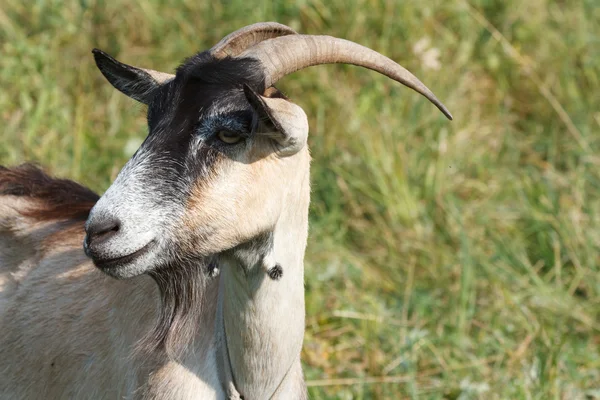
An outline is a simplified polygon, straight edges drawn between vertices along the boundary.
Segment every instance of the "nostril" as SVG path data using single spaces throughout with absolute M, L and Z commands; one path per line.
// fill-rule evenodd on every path
M 121 228 L 121 224 L 119 220 L 115 218 L 108 218 L 89 225 L 87 228 L 87 234 L 86 241 L 88 245 L 95 244 L 102 242 L 107 240 L 118 232 Z

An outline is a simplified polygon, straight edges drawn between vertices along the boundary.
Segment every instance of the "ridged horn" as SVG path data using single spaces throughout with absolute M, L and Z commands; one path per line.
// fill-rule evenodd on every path
M 210 54 L 217 59 L 221 59 L 227 57 L 235 57 L 247 49 L 265 40 L 287 35 L 294 35 L 298 33 L 293 29 L 285 25 L 274 22 L 263 22 L 246 26 L 233 32 L 225 37 L 210 49 Z
M 307 67 L 323 64 L 338 63 L 352 64 L 370 69 L 380 73 L 414 90 L 424 96 L 438 108 L 448 119 L 452 120 L 452 115 L 430 90 L 417 78 L 410 72 L 389 58 L 371 49 L 350 41 L 328 36 L 300 35 L 290 35 L 263 41 L 246 50 L 238 57 L 250 57 L 260 60 L 265 70 L 265 88 L 272 86 L 280 79 L 289 74 Z

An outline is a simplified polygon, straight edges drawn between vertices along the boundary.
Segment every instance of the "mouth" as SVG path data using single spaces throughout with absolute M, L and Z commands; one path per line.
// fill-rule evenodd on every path
M 101 269 L 111 269 L 121 267 L 131 263 L 145 254 L 149 252 L 150 249 L 154 243 L 153 239 L 144 246 L 138 250 L 134 252 L 127 255 L 109 259 L 93 258 L 93 261 L 96 266 Z

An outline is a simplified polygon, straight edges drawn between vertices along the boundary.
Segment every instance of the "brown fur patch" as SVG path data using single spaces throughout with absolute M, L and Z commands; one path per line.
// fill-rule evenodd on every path
M 51 225 L 53 231 L 49 233 L 42 243 L 45 249 L 53 249 L 62 246 L 79 246 L 80 248 L 86 233 L 82 221 L 76 220 L 70 220 L 66 221 L 61 221 Z
M 98 194 L 71 180 L 52 178 L 35 165 L 29 164 L 23 164 L 13 168 L 0 167 L 0 195 L 8 195 L 24 197 L 34 200 L 28 209 L 21 211 L 22 215 L 39 221 L 62 220 L 82 221 L 86 220 L 91 209 L 99 198 Z
M 264 97 L 273 98 L 280 98 L 284 99 L 289 100 L 287 96 L 284 95 L 281 91 L 276 88 L 272 86 L 271 86 L 264 91 L 263 95 Z

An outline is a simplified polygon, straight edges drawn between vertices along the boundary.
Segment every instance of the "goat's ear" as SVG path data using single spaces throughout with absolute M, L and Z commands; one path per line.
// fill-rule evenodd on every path
M 145 104 L 149 103 L 155 90 L 163 84 L 174 77 L 173 75 L 152 70 L 134 67 L 120 62 L 99 49 L 93 49 L 92 52 L 97 66 L 108 81 L 118 90 L 130 97 Z
M 277 141 L 279 150 L 278 153 L 283 156 L 293 155 L 302 149 L 307 144 L 308 128 L 308 122 L 307 117 L 302 108 L 286 99 L 282 98 L 272 98 L 263 96 L 257 93 L 247 85 L 244 85 L 244 92 L 247 99 L 263 123 L 268 126 L 271 125 L 271 131 L 262 133 Z

